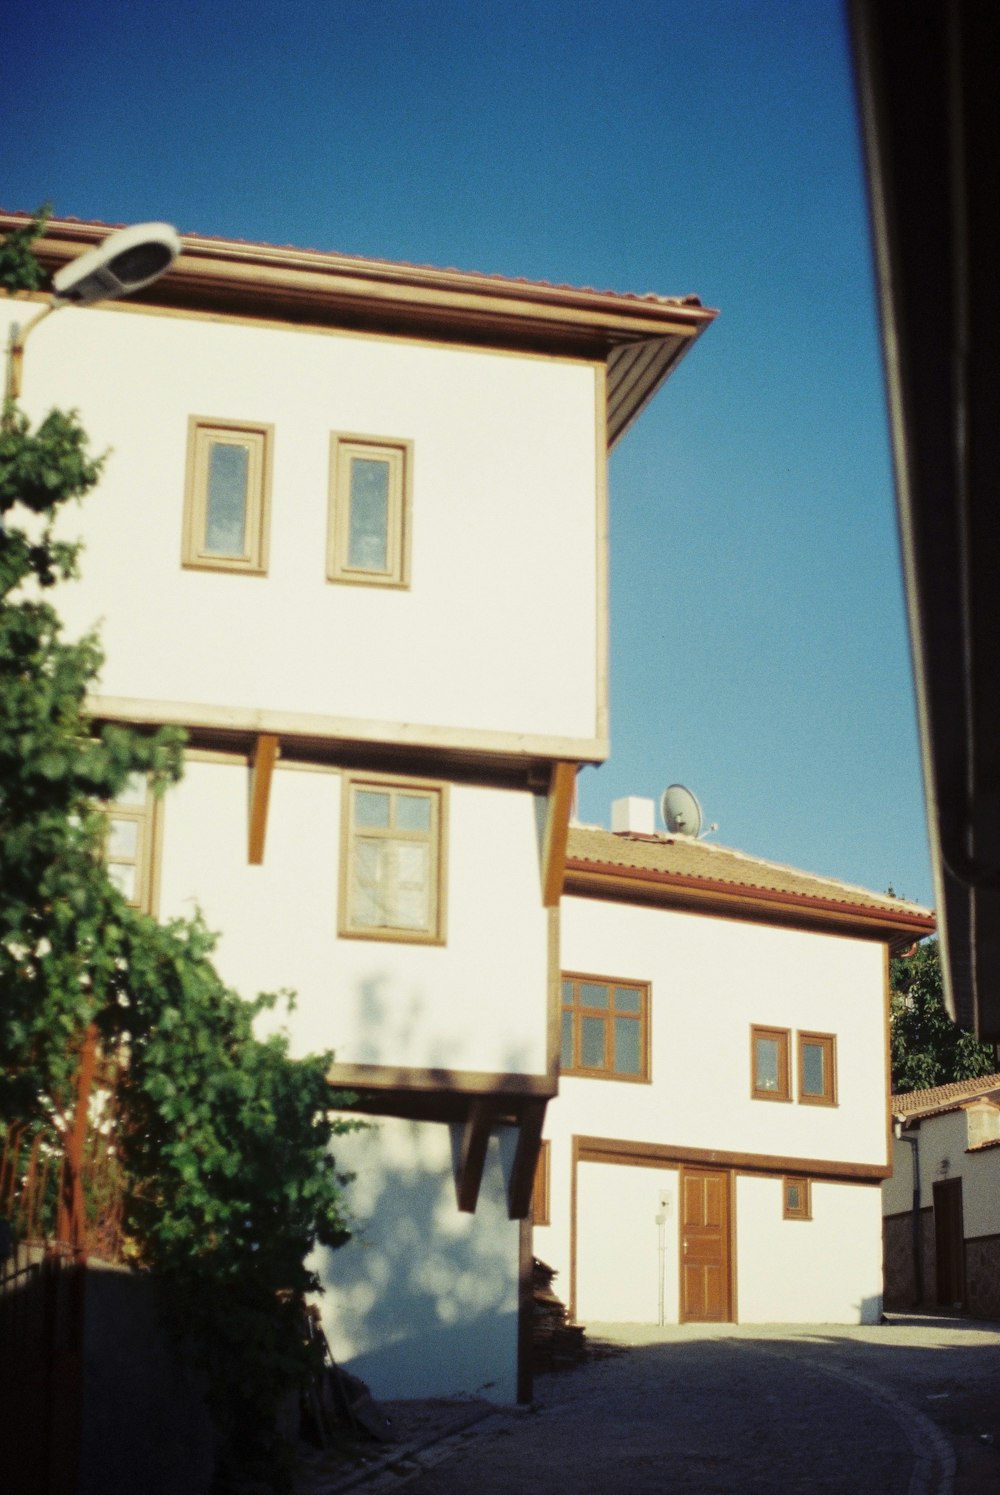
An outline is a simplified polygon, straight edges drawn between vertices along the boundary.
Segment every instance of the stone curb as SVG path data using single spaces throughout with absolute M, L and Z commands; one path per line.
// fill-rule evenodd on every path
M 366 1461 L 364 1465 L 324 1479 L 321 1472 L 317 1472 L 315 1483 L 302 1481 L 302 1490 L 310 1495 L 338 1495 L 374 1481 L 391 1469 L 393 1465 L 417 1458 L 420 1454 L 437 1445 L 445 1445 L 473 1427 L 491 1418 L 504 1419 L 505 1410 L 487 1402 L 469 1405 L 467 1416 L 458 1416 L 445 1427 L 433 1430 L 409 1442 L 385 1446 L 383 1452 Z

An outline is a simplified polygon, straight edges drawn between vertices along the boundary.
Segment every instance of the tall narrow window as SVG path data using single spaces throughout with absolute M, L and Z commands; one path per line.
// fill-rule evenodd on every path
M 184 516 L 183 563 L 190 567 L 262 574 L 266 571 L 271 467 L 272 427 L 239 422 L 217 422 L 192 416 L 189 422 L 187 483 Z
M 798 1032 L 798 1098 L 801 1104 L 836 1105 L 836 1039 L 834 1035 L 808 1032 Z
M 786 1101 L 791 1100 L 790 1067 L 790 1030 L 753 1026 L 751 1030 L 752 1097 L 758 1099 Z
M 564 975 L 562 983 L 562 1039 L 561 1066 L 563 1073 L 613 1079 L 645 1081 L 649 1079 L 649 988 L 647 984 L 604 980 L 588 977 Z
M 106 820 L 105 857 L 109 876 L 129 904 L 145 912 L 155 912 L 155 889 L 158 851 L 159 803 L 154 797 L 143 775 L 133 775 L 116 800 L 101 807 Z
M 346 935 L 439 943 L 444 939 L 443 854 L 444 790 L 437 786 L 391 780 L 351 778 L 346 781 L 341 862 L 340 933 Z
M 409 580 L 409 544 L 412 468 L 411 442 L 335 434 L 332 438 L 328 536 L 327 575 L 331 581 L 406 587 Z

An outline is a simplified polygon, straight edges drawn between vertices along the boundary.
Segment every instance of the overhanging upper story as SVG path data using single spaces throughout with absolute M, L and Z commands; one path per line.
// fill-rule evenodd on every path
M 170 273 L 131 301 L 66 312 L 30 342 L 22 403 L 36 417 L 53 404 L 78 408 L 96 450 L 111 449 L 99 492 L 72 521 L 87 541 L 82 581 L 60 600 L 72 630 L 99 623 L 107 660 L 93 708 L 99 718 L 181 723 L 201 745 L 247 751 L 263 733 L 278 737 L 282 754 L 321 758 L 331 744 L 367 753 L 396 750 L 520 770 L 599 760 L 607 754 L 607 454 L 715 315 L 695 301 L 621 295 L 191 236 Z M 53 269 L 104 236 L 106 226 L 53 221 L 38 250 Z M 22 303 L 7 301 L 3 320 L 25 320 Z

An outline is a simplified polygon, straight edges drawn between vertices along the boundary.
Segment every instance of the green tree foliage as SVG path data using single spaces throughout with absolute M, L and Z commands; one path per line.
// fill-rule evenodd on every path
M 116 798 L 132 774 L 145 775 L 160 793 L 181 774 L 182 737 L 173 729 L 147 734 L 109 725 L 96 733 L 85 712 L 85 696 L 102 662 L 96 637 L 66 640 L 48 591 L 77 571 L 78 549 L 53 533 L 61 509 L 96 486 L 104 459 L 92 457 L 76 414 L 53 411 L 34 429 L 19 410 L 8 404 L 0 428 L 0 935 L 0 1139 L 13 1132 L 41 1133 L 55 1152 L 64 1136 L 84 1034 L 96 1026 L 103 1050 L 121 1059 L 116 1149 L 125 1189 L 125 1226 L 136 1266 L 156 1273 L 169 1308 L 169 1321 L 205 1371 L 223 1442 L 217 1489 L 281 1489 L 281 1445 L 274 1433 L 276 1407 L 309 1367 L 296 1309 L 305 1291 L 319 1288 L 304 1262 L 316 1243 L 335 1247 L 348 1237 L 341 1185 L 329 1144 L 350 1126 L 331 1114 L 340 1098 L 326 1084 L 330 1054 L 293 1060 L 284 1035 L 258 1038 L 254 1020 L 278 999 L 264 995 L 249 1003 L 225 987 L 212 962 L 213 939 L 199 918 L 162 925 L 128 905 L 108 877 L 102 859 L 104 817 L 94 803 Z M 33 272 L 16 281 L 27 245 L 8 245 L 0 258 L 6 289 L 33 288 Z
M 910 956 L 893 959 L 890 965 L 890 1018 L 892 1085 L 894 1092 L 905 1093 L 995 1072 L 998 1065 L 994 1049 L 954 1023 L 945 1009 L 939 944 L 936 937 L 922 942 Z

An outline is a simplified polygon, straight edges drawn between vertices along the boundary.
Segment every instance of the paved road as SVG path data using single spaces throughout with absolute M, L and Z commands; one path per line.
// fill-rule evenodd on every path
M 363 1485 L 374 1494 L 403 1487 L 406 1495 L 613 1495 L 932 1495 L 1000 1495 L 1000 1331 L 964 1320 L 914 1319 L 868 1328 L 589 1326 L 589 1338 L 608 1341 L 608 1353 L 573 1371 L 538 1377 L 534 1409 L 500 1414 L 393 1467 Z

